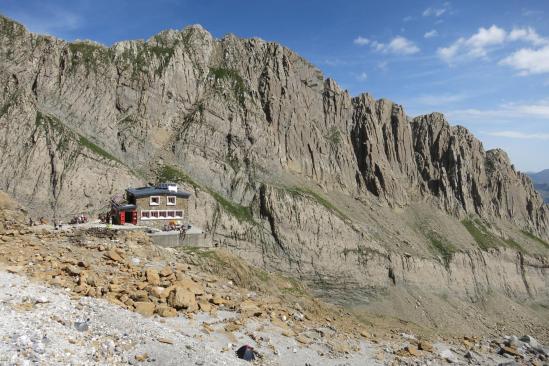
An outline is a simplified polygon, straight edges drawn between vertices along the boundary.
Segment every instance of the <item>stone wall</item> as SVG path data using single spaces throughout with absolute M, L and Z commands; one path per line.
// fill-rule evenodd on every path
M 180 197 L 176 197 L 176 205 L 167 205 L 167 199 L 170 195 L 160 195 L 160 200 L 159 205 L 150 205 L 150 197 L 136 198 L 137 212 L 137 218 L 138 216 L 137 224 L 140 225 L 155 227 L 160 228 L 172 221 L 184 224 L 189 221 L 188 212 L 188 205 L 187 203 L 188 199 Z M 142 218 L 142 210 L 151 211 L 151 210 L 170 211 L 183 211 L 183 217 L 179 218 L 171 217 L 173 218 L 145 219 Z

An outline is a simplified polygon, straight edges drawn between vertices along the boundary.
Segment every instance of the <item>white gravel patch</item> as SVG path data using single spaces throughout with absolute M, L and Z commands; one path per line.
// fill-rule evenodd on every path
M 0 271 L 0 365 L 110 365 L 133 364 L 156 365 L 236 365 L 249 364 L 238 359 L 231 353 L 221 353 L 203 342 L 184 335 L 159 322 L 125 310 L 100 299 L 86 298 L 71 300 L 68 293 L 62 289 L 48 287 L 29 282 L 26 278 Z M 137 362 L 134 356 L 148 353 L 149 357 L 146 362 Z M 171 340 L 173 344 L 158 342 L 159 337 Z

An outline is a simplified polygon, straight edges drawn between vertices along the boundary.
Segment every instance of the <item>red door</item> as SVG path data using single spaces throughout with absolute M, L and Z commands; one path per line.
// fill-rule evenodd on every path
M 134 209 L 131 213 L 131 220 L 132 224 L 137 225 L 137 211 L 135 210 Z
M 125 213 L 126 212 L 122 211 L 119 213 L 120 217 L 120 224 L 123 225 L 125 224 Z

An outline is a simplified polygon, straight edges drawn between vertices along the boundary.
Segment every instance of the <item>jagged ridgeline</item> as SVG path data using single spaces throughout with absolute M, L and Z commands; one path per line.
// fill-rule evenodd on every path
M 381 289 L 393 286 L 420 286 L 428 280 L 430 292 L 445 291 L 456 275 L 462 277 L 453 289 L 457 297 L 476 298 L 498 289 L 513 297 L 535 298 L 548 295 L 546 267 L 549 235 L 549 211 L 528 177 L 516 170 L 502 150 L 485 151 L 480 141 L 463 127 L 451 126 L 439 112 L 410 119 L 401 106 L 385 99 L 377 100 L 367 93 L 354 98 L 300 56 L 279 44 L 229 35 L 217 40 L 199 26 L 161 32 L 146 41 L 124 41 L 108 47 L 89 41 L 66 42 L 55 38 L 30 33 L 21 25 L 2 17 L 0 21 L 0 152 L 0 187 L 25 204 L 32 213 L 66 218 L 79 211 L 101 212 L 111 196 L 127 187 L 162 180 L 176 180 L 193 192 L 191 221 L 207 229 L 215 243 L 246 254 L 249 259 L 270 269 L 297 273 L 327 293 L 343 287 Z M 504 277 L 489 266 L 505 266 Z

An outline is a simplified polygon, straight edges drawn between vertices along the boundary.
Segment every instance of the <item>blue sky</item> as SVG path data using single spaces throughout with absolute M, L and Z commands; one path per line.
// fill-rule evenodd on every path
M 0 12 L 25 24 L 31 31 L 51 34 L 67 40 L 90 39 L 109 45 L 119 40 L 147 38 L 166 28 L 180 29 L 189 24 L 201 24 L 217 38 L 231 32 L 243 37 L 259 37 L 284 44 L 311 61 L 353 95 L 368 91 L 377 98 L 385 97 L 405 106 L 408 114 L 413 116 L 434 111 L 444 112 L 452 124 L 464 125 L 479 137 L 487 148 L 500 147 L 506 150 L 519 170 L 534 171 L 549 168 L 549 21 L 549 0 L 449 1 L 374 1 L 280 0 L 276 1 L 230 0 L 158 0 L 154 1 L 136 0 L 64 0 L 0 0 Z

